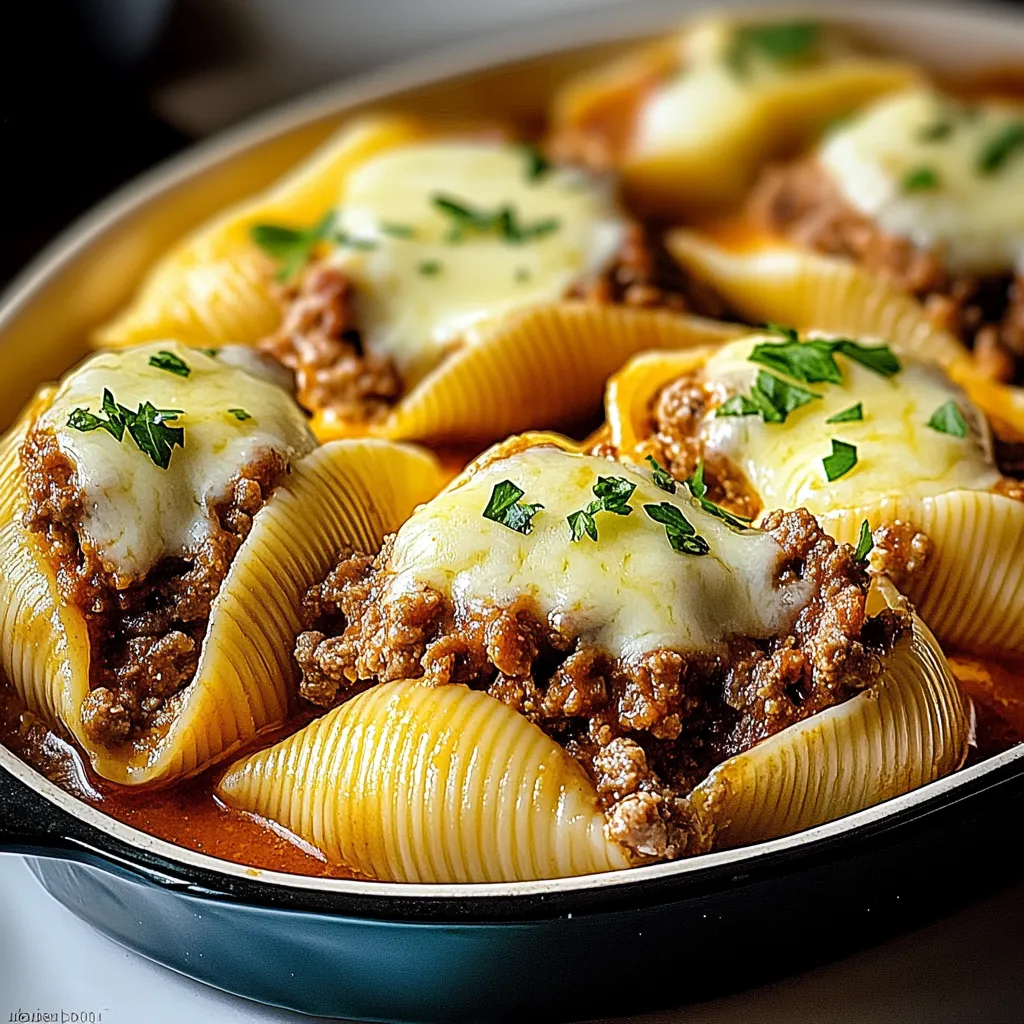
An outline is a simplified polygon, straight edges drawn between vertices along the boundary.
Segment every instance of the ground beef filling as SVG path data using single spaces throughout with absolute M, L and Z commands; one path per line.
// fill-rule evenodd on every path
M 616 659 L 603 650 L 554 631 L 529 600 L 460 615 L 444 595 L 427 587 L 387 601 L 389 542 L 376 558 L 355 554 L 342 558 L 322 584 L 311 589 L 306 600 L 307 630 L 299 636 L 295 653 L 302 672 L 301 694 L 325 707 L 348 698 L 374 681 L 422 677 L 436 685 L 464 683 L 509 704 L 564 746 L 591 775 L 607 817 L 607 832 L 639 861 L 674 858 L 708 850 L 714 838 L 703 829 L 687 798 L 693 788 L 718 763 L 791 724 L 845 700 L 875 680 L 880 658 L 908 623 L 903 613 L 886 613 L 869 621 L 864 617 L 868 577 L 848 547 L 835 544 L 806 511 L 772 514 L 764 524 L 783 550 L 778 580 L 797 576 L 809 582 L 814 598 L 796 619 L 790 635 L 770 640 L 735 638 L 715 654 L 656 650 L 636 660 Z
M 931 321 L 957 335 L 973 350 L 979 370 L 994 380 L 1024 384 L 1024 280 L 1011 272 L 983 277 L 951 274 L 945 267 L 940 253 L 915 246 L 911 240 L 883 233 L 875 223 L 848 205 L 825 172 L 812 158 L 767 170 L 753 190 L 747 206 L 753 219 L 771 231 L 818 252 L 848 258 L 921 300 Z
M 364 347 L 355 311 L 356 288 L 341 270 L 322 262 L 312 264 L 295 285 L 282 289 L 283 320 L 277 331 L 260 342 L 260 348 L 295 373 L 298 402 L 314 412 L 325 410 L 342 422 L 374 423 L 384 419 L 404 392 L 404 383 L 392 360 L 374 355 Z M 710 290 L 686 278 L 659 242 L 637 225 L 632 226 L 615 261 L 604 273 L 577 283 L 567 293 L 568 298 L 643 308 L 698 312 L 706 316 L 724 318 L 729 311 Z
M 90 638 L 90 692 L 81 705 L 81 722 L 89 738 L 98 743 L 111 746 L 131 739 L 147 728 L 159 726 L 168 714 L 167 700 L 190 682 L 195 672 L 212 605 L 236 552 L 251 528 L 252 520 L 289 466 L 281 455 L 272 452 L 240 470 L 232 484 L 229 498 L 212 510 L 212 533 L 191 559 L 165 559 L 141 580 L 120 591 L 94 550 L 81 539 L 85 497 L 76 482 L 75 470 L 50 431 L 34 430 L 28 435 L 21 452 L 29 500 L 24 519 L 26 527 L 43 538 L 54 563 L 61 598 L 83 611 Z

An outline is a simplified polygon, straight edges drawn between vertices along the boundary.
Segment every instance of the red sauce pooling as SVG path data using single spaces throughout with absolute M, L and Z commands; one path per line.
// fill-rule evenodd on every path
M 59 786 L 121 822 L 187 849 L 255 868 L 313 876 L 351 878 L 360 876 L 344 868 L 330 863 L 255 816 L 227 808 L 216 799 L 212 790 L 223 766 L 167 789 L 151 790 L 118 786 L 97 778 L 76 749 L 47 730 L 39 719 L 24 710 L 10 688 L 0 681 L 0 742 Z M 306 722 L 296 721 L 285 732 L 292 732 Z

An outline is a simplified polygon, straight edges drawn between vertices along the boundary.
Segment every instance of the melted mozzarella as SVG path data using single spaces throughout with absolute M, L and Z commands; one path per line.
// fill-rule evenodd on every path
M 626 223 L 615 206 L 610 183 L 571 170 L 554 168 L 530 181 L 527 156 L 521 146 L 491 141 L 439 141 L 401 147 L 371 159 L 348 177 L 336 221 L 346 235 L 372 247 L 339 246 L 331 258 L 358 286 L 357 313 L 366 346 L 375 353 L 393 358 L 408 385 L 433 368 L 451 347 L 475 341 L 474 330 L 483 322 L 516 307 L 562 297 L 574 281 L 605 268 L 622 245 Z M 558 225 L 543 236 L 512 243 L 497 231 L 467 232 L 457 244 L 450 239 L 457 222 L 433 202 L 440 195 L 473 210 L 492 213 L 508 206 L 521 227 L 553 221 Z M 408 238 L 389 233 L 396 225 Z
M 768 638 L 786 630 L 810 596 L 802 581 L 776 585 L 774 576 L 782 552 L 771 536 L 755 531 L 736 532 L 698 507 L 679 487 L 673 496 L 655 486 L 647 471 L 550 447 L 536 447 L 485 466 L 460 486 L 445 492 L 420 509 L 398 530 L 389 567 L 395 574 L 388 588 L 391 597 L 425 584 L 449 596 L 458 610 L 489 604 L 506 606 L 522 595 L 535 600 L 538 610 L 560 632 L 601 646 L 618 656 L 631 657 L 659 648 L 707 650 L 733 634 Z M 592 488 L 599 476 L 623 476 L 636 484 L 630 516 L 597 513 L 598 540 L 571 541 L 566 517 L 593 500 Z M 545 505 L 533 518 L 533 530 L 526 536 L 481 516 L 495 485 L 508 479 L 524 490 L 523 502 Z M 667 540 L 665 528 L 648 517 L 642 506 L 668 501 L 678 508 L 711 547 L 707 556 L 676 553 Z
M 908 238 L 919 246 L 938 249 L 952 272 L 989 273 L 1021 268 L 1024 255 L 1024 156 L 1013 151 L 996 172 L 985 174 L 979 171 L 979 159 L 986 146 L 1012 125 L 1024 122 L 1024 108 L 1016 104 L 981 103 L 968 109 L 959 107 L 931 91 L 913 91 L 884 100 L 829 138 L 820 151 L 819 160 L 847 202 L 892 235 Z M 902 185 L 908 174 L 920 168 L 932 169 L 938 177 L 938 188 L 907 192 Z M 951 126 L 943 138 L 929 140 L 924 136 L 938 123 Z
M 292 461 L 310 452 L 316 444 L 303 414 L 274 371 L 254 353 L 225 348 L 217 358 L 169 340 L 92 357 L 62 380 L 49 409 L 40 417 L 39 427 L 53 431 L 60 448 L 75 466 L 75 480 L 85 494 L 84 541 L 92 546 L 122 587 L 141 577 L 165 557 L 190 557 L 210 534 L 212 506 L 225 499 L 238 470 L 274 450 Z M 184 428 L 184 448 L 174 448 L 167 470 L 161 468 L 125 433 L 120 443 L 104 429 L 83 432 L 68 426 L 69 415 L 78 407 L 99 413 L 104 389 L 109 389 L 117 403 L 133 410 L 148 401 L 158 408 L 183 410 L 172 426 Z M 192 372 L 185 378 L 149 365 L 151 356 L 166 350 L 183 360 Z M 240 422 L 228 409 L 243 408 L 252 418 Z
M 759 416 L 719 417 L 709 412 L 700 429 L 708 449 L 726 456 L 742 470 L 759 495 L 765 509 L 805 507 L 818 516 L 835 509 L 860 507 L 891 496 L 927 497 L 958 489 L 988 489 L 1000 478 L 991 458 L 991 440 L 984 417 L 939 369 L 902 358 L 903 368 L 892 378 L 883 377 L 838 353 L 835 359 L 843 375 L 843 384 L 814 383 L 798 385 L 821 396 L 790 413 L 784 423 L 764 423 Z M 706 363 L 706 380 L 732 394 L 749 392 L 761 367 L 747 359 L 756 343 L 779 341 L 778 337 L 754 336 L 728 344 Z M 954 400 L 969 425 L 968 437 L 961 438 L 938 432 L 926 425 L 934 412 L 949 400 Z M 821 460 L 832 453 L 832 438 L 857 446 L 857 464 L 845 475 L 829 483 Z M 861 402 L 864 420 L 828 424 L 825 420 Z
M 738 28 L 729 22 L 710 20 L 696 25 L 680 38 L 680 73 L 651 91 L 641 109 L 633 139 L 633 150 L 639 155 L 650 155 L 699 145 L 722 134 L 723 126 L 745 121 L 766 93 L 801 70 L 775 61 L 755 50 L 744 56 L 744 72 L 740 75 L 729 65 L 728 55 Z M 816 47 L 815 57 L 839 56 L 847 51 L 840 42 L 828 33 Z

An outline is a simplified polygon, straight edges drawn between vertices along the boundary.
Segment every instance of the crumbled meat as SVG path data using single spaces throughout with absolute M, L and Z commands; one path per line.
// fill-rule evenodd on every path
M 466 683 L 510 705 L 562 744 L 590 772 L 607 815 L 608 834 L 623 844 L 637 861 L 680 856 L 708 849 L 713 837 L 703 831 L 688 800 L 691 789 L 718 763 L 799 720 L 849 698 L 876 678 L 880 659 L 907 623 L 897 612 L 866 622 L 864 607 L 869 578 L 849 547 L 835 544 L 805 511 L 769 515 L 766 526 L 781 548 L 778 579 L 805 579 L 813 596 L 796 617 L 790 635 L 772 640 L 733 637 L 722 651 L 700 653 L 656 650 L 639 657 L 621 658 L 555 630 L 525 597 L 510 605 L 458 610 L 438 592 L 426 586 L 387 600 L 389 542 L 375 559 L 348 554 L 307 598 L 307 630 L 297 639 L 296 656 L 303 673 L 302 693 L 322 705 L 346 698 L 377 679 L 422 678 L 433 684 Z
M 705 316 L 723 319 L 730 313 L 725 304 L 709 287 L 689 277 L 665 249 L 657 234 L 637 223 L 629 226 L 622 246 L 614 262 L 603 274 L 579 282 L 570 289 L 567 297 L 602 303 L 612 303 L 648 309 L 661 308 L 678 312 L 694 312 Z
M 283 295 L 284 317 L 278 330 L 259 344 L 261 349 L 295 372 L 298 399 L 303 406 L 313 411 L 328 410 L 341 421 L 375 422 L 385 417 L 402 393 L 402 382 L 394 363 L 363 350 L 353 305 L 355 290 L 351 282 L 341 271 L 322 263 L 314 263 L 302 276 L 297 287 L 287 289 Z
M 855 210 L 846 202 L 821 166 L 813 159 L 803 159 L 792 164 L 769 168 L 751 192 L 748 208 L 753 218 L 770 230 L 818 252 L 849 258 L 874 274 L 887 278 L 894 286 L 919 298 L 929 318 L 937 325 L 951 331 L 973 349 L 979 370 L 994 380 L 1024 383 L 1024 283 L 1011 272 L 984 277 L 950 274 L 939 252 L 919 247 L 910 240 L 884 233 L 874 221 Z
M 166 559 L 143 578 L 120 590 L 92 547 L 81 542 L 85 499 L 76 481 L 73 463 L 61 451 L 53 433 L 38 429 L 30 431 L 20 451 L 29 498 L 24 517 L 26 528 L 45 537 L 63 599 L 82 611 L 91 637 L 90 690 L 81 707 L 82 726 L 93 741 L 108 745 L 124 742 L 154 724 L 168 698 L 182 689 L 194 676 L 212 605 L 238 548 L 251 529 L 252 520 L 288 467 L 280 454 L 271 451 L 242 469 L 233 482 L 227 500 L 211 510 L 211 532 L 189 559 Z
M 872 569 L 887 575 L 899 589 L 903 589 L 908 582 L 925 567 L 932 553 L 932 544 L 927 535 L 917 529 L 912 523 L 896 520 L 883 523 L 873 531 L 873 546 L 870 557 Z
M 700 431 L 705 414 L 727 397 L 717 392 L 696 372 L 681 376 L 664 387 L 655 397 L 651 405 L 650 436 L 629 456 L 639 460 L 652 455 L 678 480 L 685 480 L 693 475 L 702 459 L 704 463 L 704 479 L 709 500 L 744 518 L 753 519 L 762 510 L 759 498 L 741 470 L 727 458 L 712 451 L 706 451 Z M 605 446 L 594 448 L 592 454 L 619 454 Z

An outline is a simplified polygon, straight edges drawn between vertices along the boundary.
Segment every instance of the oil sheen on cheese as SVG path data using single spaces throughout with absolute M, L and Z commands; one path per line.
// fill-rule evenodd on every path
M 53 431 L 60 447 L 74 465 L 76 482 L 85 494 L 84 542 L 92 546 L 121 587 L 141 578 L 164 557 L 190 557 L 210 534 L 212 507 L 229 496 L 229 487 L 241 468 L 274 450 L 292 461 L 310 453 L 316 443 L 303 414 L 275 371 L 250 350 L 222 349 L 218 358 L 169 340 L 93 356 L 62 380 L 51 407 L 40 417 L 39 427 Z M 99 412 L 105 388 L 119 404 L 134 410 L 147 401 L 160 409 L 183 410 L 173 425 L 184 428 L 184 448 L 174 448 L 167 470 L 161 468 L 125 434 L 121 443 L 104 429 L 82 432 L 67 425 L 69 416 L 77 407 Z M 192 372 L 186 378 L 149 365 L 150 358 L 163 350 L 182 359 Z M 243 409 L 251 418 L 240 421 L 229 409 Z
M 849 205 L 874 220 L 885 233 L 911 240 L 918 246 L 936 250 L 954 273 L 982 274 L 1021 269 L 1024 258 L 1024 152 L 1014 147 L 995 169 L 981 169 L 985 149 L 1014 125 L 1024 125 L 1024 106 L 991 102 L 961 106 L 931 91 L 915 90 L 879 102 L 828 139 L 819 152 L 819 161 Z M 934 188 L 908 191 L 904 184 L 913 171 L 924 168 L 934 172 L 937 182 Z
M 531 176 L 529 155 L 523 147 L 498 141 L 446 140 L 403 146 L 370 159 L 347 178 L 336 221 L 344 235 L 356 243 L 337 247 L 331 259 L 357 286 L 356 311 L 365 346 L 376 354 L 392 358 L 408 385 L 416 382 L 456 346 L 473 343 L 486 322 L 518 307 L 560 299 L 574 282 L 605 269 L 622 245 L 626 224 L 614 201 L 610 181 L 555 167 Z M 505 208 L 525 232 L 548 223 L 537 235 L 513 242 L 503 230 L 460 230 L 460 220 L 443 210 L 436 200 L 450 200 L 476 213 L 493 214 Z
M 600 646 L 617 656 L 634 657 L 655 649 L 707 650 L 733 634 L 767 638 L 786 630 L 810 596 L 804 582 L 775 584 L 774 577 L 782 552 L 772 537 L 757 531 L 735 531 L 697 506 L 680 485 L 672 495 L 654 485 L 649 471 L 551 447 L 534 447 L 488 465 L 419 509 L 397 532 L 389 568 L 394 574 L 387 594 L 392 597 L 426 584 L 450 597 L 457 610 L 489 604 L 506 607 L 522 595 L 533 600 L 539 613 L 559 632 Z M 598 476 L 621 476 L 636 484 L 630 516 L 597 513 L 598 540 L 571 541 L 567 516 L 590 503 Z M 508 479 L 524 490 L 523 502 L 543 504 L 526 536 L 481 516 L 495 485 Z M 697 556 L 676 552 L 667 541 L 665 528 L 647 516 L 642 506 L 663 502 L 673 503 L 711 547 L 708 555 Z
M 843 375 L 843 384 L 793 382 L 820 396 L 790 413 L 784 423 L 765 423 L 759 416 L 719 417 L 709 412 L 700 429 L 708 450 L 722 454 L 742 470 L 759 495 L 765 510 L 805 507 L 815 515 L 872 504 L 887 497 L 924 498 L 959 489 L 988 490 L 999 478 L 991 456 L 991 438 L 984 418 L 961 391 L 939 369 L 900 357 L 903 369 L 888 379 L 837 353 L 836 361 Z M 778 337 L 756 335 L 730 343 L 713 356 L 705 366 L 705 378 L 728 394 L 749 393 L 762 367 L 747 358 L 756 344 L 778 342 Z M 821 460 L 831 454 L 833 437 L 857 447 L 857 463 L 848 473 L 829 483 Z M 968 436 L 961 438 L 936 431 L 927 425 L 935 410 L 953 399 L 969 426 Z M 861 402 L 864 419 L 830 424 L 826 420 Z

